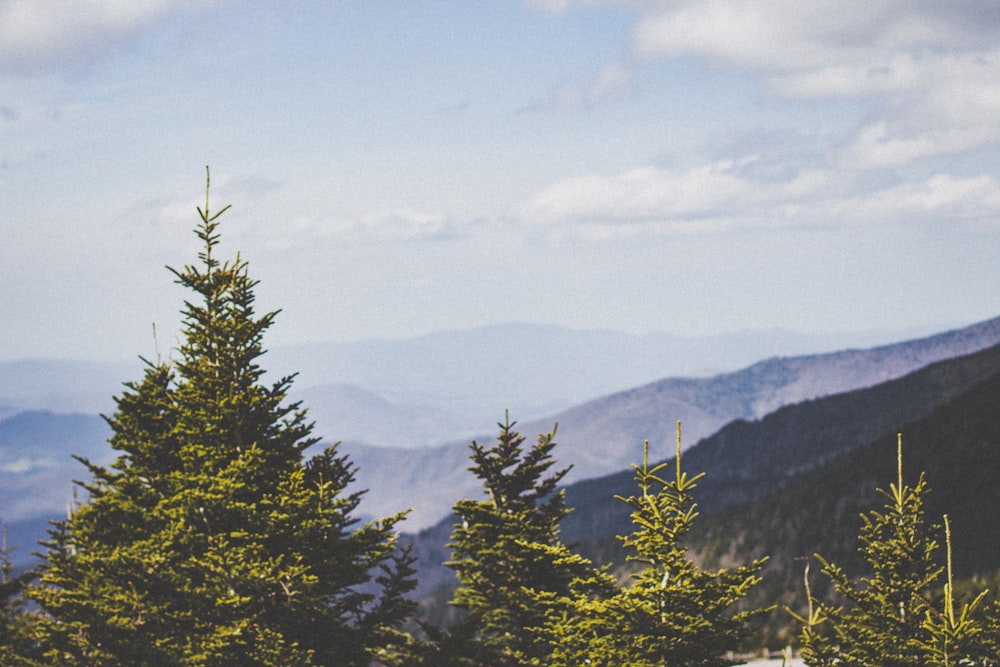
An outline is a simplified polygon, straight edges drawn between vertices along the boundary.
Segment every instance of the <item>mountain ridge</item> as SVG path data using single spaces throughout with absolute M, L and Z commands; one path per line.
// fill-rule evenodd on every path
M 1000 509 L 1000 487 L 994 482 L 1000 473 L 1000 421 L 995 418 L 1000 398 L 1000 368 L 992 376 L 947 401 L 929 413 L 885 433 L 864 446 L 845 452 L 795 479 L 786 486 L 746 504 L 732 506 L 700 519 L 689 540 L 692 554 L 707 567 L 727 567 L 768 554 L 762 585 L 751 594 L 750 603 L 782 603 L 798 609 L 805 605 L 801 582 L 805 564 L 817 552 L 855 577 L 867 574 L 867 566 L 856 548 L 862 513 L 882 508 L 887 499 L 875 492 L 897 482 L 896 452 L 897 434 L 902 436 L 904 482 L 912 486 L 922 474 L 931 489 L 925 499 L 925 521 L 940 526 L 946 513 L 951 519 L 954 574 L 958 578 L 978 577 L 981 582 L 993 579 L 992 597 L 999 597 L 995 585 L 1000 579 L 1000 555 L 995 548 L 1000 541 L 1000 527 L 995 518 Z M 815 575 L 811 579 L 814 594 L 825 598 L 832 594 L 827 579 Z M 772 614 L 769 624 L 772 632 L 787 626 L 788 618 Z M 977 582 L 977 591 L 992 586 Z
M 755 419 L 780 407 L 816 397 L 874 385 L 895 378 L 939 360 L 966 354 L 1000 343 L 1000 317 L 969 326 L 913 340 L 862 350 L 847 350 L 830 353 L 766 359 L 741 370 L 706 378 L 668 378 L 583 403 L 544 419 L 518 420 L 518 430 L 531 440 L 539 433 L 548 433 L 557 422 L 561 464 L 574 466 L 565 480 L 569 483 L 628 469 L 645 439 L 653 443 L 672 443 L 676 420 L 683 420 L 687 446 L 691 446 L 736 419 Z M 480 491 L 468 472 L 468 439 L 430 448 L 432 452 L 373 447 L 358 443 L 345 443 L 345 449 L 359 466 L 358 483 L 371 490 L 365 501 L 375 517 L 412 507 L 407 529 L 418 530 L 429 526 L 448 513 L 455 499 L 474 496 Z M 411 481 L 410 503 L 395 496 L 398 478 Z M 477 442 L 491 442 L 493 434 L 475 436 Z M 493 423 L 504 417 L 499 409 Z
M 777 494 L 784 488 L 821 467 L 871 443 L 950 404 L 984 383 L 994 381 L 1000 395 L 1000 344 L 982 351 L 933 363 L 900 378 L 869 387 L 784 406 L 756 421 L 736 420 L 686 450 L 682 460 L 687 473 L 706 473 L 695 495 L 702 521 L 710 521 L 714 515 Z M 627 497 L 636 492 L 632 470 L 623 470 L 603 477 L 566 484 L 566 505 L 574 510 L 561 522 L 561 535 L 567 543 L 580 543 L 582 552 L 598 561 L 625 562 L 616 536 L 631 531 L 628 505 L 615 500 L 615 496 Z M 445 545 L 451 530 L 451 517 L 410 537 L 421 563 L 418 595 L 429 596 L 436 587 L 454 580 L 451 571 L 440 565 L 448 555 Z M 758 551 L 734 554 L 726 551 L 727 533 L 716 537 L 717 565 L 727 566 L 761 556 L 769 540 L 755 541 Z M 749 519 L 731 521 L 729 538 L 737 540 L 736 533 L 754 523 Z M 669 461 L 673 458 L 653 453 L 652 461 Z M 925 463 L 918 457 L 912 457 L 911 470 Z M 767 514 L 767 508 L 758 504 L 757 515 Z M 560 466 L 565 461 L 557 448 L 555 454 Z M 866 497 L 874 496 L 874 485 Z
M 898 338 L 885 331 L 828 334 L 807 334 L 781 330 L 747 331 L 695 337 L 659 332 L 636 334 L 606 330 L 577 330 L 553 325 L 507 323 L 462 330 L 434 332 L 407 339 L 309 343 L 273 347 L 262 360 L 268 378 L 297 374 L 290 397 L 312 407 L 319 433 L 335 439 L 364 441 L 373 445 L 415 447 L 442 444 L 459 437 L 471 437 L 495 420 L 504 407 L 522 419 L 540 418 L 585 401 L 665 377 L 695 374 L 701 376 L 736 369 L 773 354 L 798 354 Z M 0 417 L 31 408 L 59 412 L 108 413 L 114 409 L 113 396 L 121 392 L 123 381 L 139 379 L 143 369 L 140 358 L 121 361 L 95 361 L 47 358 L 0 361 Z M 395 410 L 365 409 L 373 394 Z M 342 431 L 339 419 L 349 412 L 353 427 Z M 410 429 L 414 414 L 420 415 L 424 427 Z M 344 392 L 344 385 L 358 386 L 357 397 Z M 322 404 L 308 401 L 318 395 Z
M 929 337 L 863 351 L 846 351 L 801 357 L 775 357 L 714 378 L 668 378 L 589 401 L 544 419 L 522 420 L 518 427 L 528 438 L 551 429 L 558 420 L 561 464 L 575 464 L 568 481 L 601 476 L 611 471 L 626 469 L 636 458 L 643 439 L 670 443 L 676 419 L 684 419 L 687 444 L 693 444 L 734 419 L 749 418 L 781 402 L 796 399 L 825 387 L 875 380 L 930 360 L 1000 340 L 1000 318 Z M 358 469 L 355 488 L 368 489 L 360 510 L 368 517 L 385 516 L 410 507 L 414 509 L 404 527 L 412 533 L 433 525 L 448 513 L 453 503 L 461 497 L 475 497 L 480 491 L 468 470 L 468 443 L 474 437 L 485 443 L 493 440 L 493 435 L 462 437 L 447 444 L 412 450 L 372 446 L 347 437 L 341 447 Z M 27 508 L 41 521 L 61 514 L 72 493 L 70 481 L 86 472 L 69 454 L 84 454 L 99 463 L 108 461 L 115 455 L 105 441 L 109 434 L 105 422 L 95 415 L 85 415 L 87 426 L 76 429 L 87 442 L 69 437 L 48 437 L 43 429 L 31 429 L 35 450 L 53 455 L 59 465 L 33 469 L 30 461 L 4 458 L 4 450 L 12 451 L 10 434 L 17 412 L 0 416 L 0 453 L 1 476 L 0 504 L 9 515 L 12 507 Z M 400 406 L 362 388 L 359 399 L 383 414 Z M 422 415 L 418 405 L 400 421 L 411 424 Z M 490 422 L 500 421 L 503 406 L 498 406 Z M 0 517 L 13 525 L 20 515 Z M 14 379 L 3 375 L 0 380 L 10 386 Z M 56 421 L 68 415 L 49 412 Z M 19 503 L 24 498 L 36 498 L 37 502 Z M 877 362 L 869 367 L 867 357 Z

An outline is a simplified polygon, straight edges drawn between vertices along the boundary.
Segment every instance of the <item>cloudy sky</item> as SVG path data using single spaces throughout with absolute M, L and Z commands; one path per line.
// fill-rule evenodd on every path
M 0 0 L 0 357 L 128 358 L 153 352 L 153 322 L 162 348 L 174 337 L 184 293 L 164 268 L 196 260 L 195 207 L 204 203 L 205 165 L 212 166 L 212 209 L 225 205 L 223 251 L 249 259 L 261 309 L 284 309 L 268 342 L 394 338 L 509 321 L 547 323 L 576 328 L 697 334 L 777 327 L 809 332 L 920 328 L 971 323 L 1000 314 L 1000 3 L 982 1 L 600 1 L 548 0 L 277 2 L 133 0 Z

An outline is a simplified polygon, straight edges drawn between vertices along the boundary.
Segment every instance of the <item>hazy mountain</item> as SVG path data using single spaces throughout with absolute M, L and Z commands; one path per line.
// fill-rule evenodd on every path
M 684 468 L 691 473 L 706 472 L 706 477 L 699 485 L 699 504 L 704 514 L 710 514 L 730 506 L 747 502 L 781 488 L 799 475 L 841 455 L 869 443 L 888 432 L 896 433 L 907 423 L 927 415 L 1000 372 L 1000 344 L 981 351 L 932 364 L 899 378 L 873 386 L 782 407 L 758 420 L 735 420 L 687 450 L 683 458 Z M 597 534 L 613 535 L 628 524 L 628 515 L 624 507 L 611 506 L 619 512 L 600 507 L 603 499 L 630 494 L 633 488 L 633 476 L 630 470 L 570 486 L 567 492 L 571 505 L 580 509 L 563 524 L 568 539 L 588 539 Z
M 543 336 L 563 337 L 562 352 L 543 365 L 530 351 L 542 349 L 530 327 L 497 327 L 492 335 L 506 344 L 480 347 L 481 354 L 459 354 L 459 346 L 443 344 L 454 335 L 431 336 L 413 348 L 419 358 L 398 381 L 398 397 L 416 389 L 417 369 L 427 362 L 421 355 L 440 346 L 435 354 L 453 380 L 428 379 L 428 386 L 437 391 L 466 377 L 476 400 L 497 401 L 472 429 L 461 400 L 448 409 L 432 400 L 390 398 L 366 388 L 297 382 L 297 393 L 318 421 L 317 435 L 345 440 L 344 448 L 360 468 L 357 487 L 370 489 L 360 509 L 368 516 L 381 516 L 412 506 L 414 511 L 405 528 L 414 532 L 439 520 L 459 497 L 473 497 L 480 491 L 468 471 L 467 445 L 474 432 L 487 433 L 478 440 L 491 441 L 497 430 L 489 426 L 502 418 L 506 404 L 496 397 L 516 381 L 541 397 L 545 386 L 562 387 L 566 381 L 558 367 L 579 369 L 565 375 L 578 381 L 588 363 L 595 377 L 608 370 L 606 360 L 592 357 L 594 346 L 573 347 L 567 331 L 542 327 Z M 767 360 L 739 371 L 708 378 L 667 379 L 592 401 L 543 419 L 527 420 L 512 407 L 511 418 L 521 420 L 520 430 L 531 438 L 559 421 L 560 462 L 576 464 L 570 479 L 594 477 L 625 468 L 638 458 L 643 437 L 664 448 L 673 441 L 674 421 L 683 419 L 689 445 L 734 419 L 754 418 L 777 406 L 813 396 L 875 383 L 937 360 L 987 346 L 1000 340 L 1000 319 L 907 343 L 865 350 Z M 68 456 L 74 452 L 102 461 L 111 457 L 105 424 L 97 417 L 34 412 L 23 416 L 24 407 L 39 403 L 60 412 L 74 405 L 107 412 L 114 408 L 109 396 L 120 392 L 122 380 L 140 378 L 142 367 L 138 359 L 132 364 L 89 365 L 60 362 L 10 362 L 0 365 L 0 405 L 12 406 L 0 414 L 0 518 L 16 529 L 22 519 L 30 523 L 61 515 L 71 494 L 71 478 L 85 476 L 85 469 Z M 417 450 L 366 446 L 356 440 L 431 442 L 434 434 L 453 444 Z M 489 366 L 501 347 L 510 373 Z M 526 347 L 522 356 L 542 364 L 534 369 L 520 361 L 518 346 Z M 264 363 L 277 374 L 284 371 L 266 357 Z M 334 372 L 316 365 L 310 372 Z
M 667 376 L 702 375 L 733 369 L 773 354 L 795 354 L 870 345 L 903 337 L 900 332 L 876 331 L 826 335 L 802 334 L 781 330 L 740 332 L 710 337 L 684 337 L 661 333 L 638 335 L 607 331 L 580 331 L 560 327 L 511 323 L 458 331 L 437 332 L 405 340 L 371 340 L 343 343 L 330 342 L 280 346 L 267 353 L 262 362 L 271 377 L 299 373 L 292 390 L 312 411 L 320 434 L 331 439 L 360 440 L 377 445 L 403 447 L 437 444 L 476 433 L 496 418 L 496 411 L 507 408 L 524 419 L 544 415 L 591 398 Z M 91 413 L 110 412 L 123 381 L 140 379 L 143 368 L 141 360 L 126 353 L 127 361 L 109 362 L 51 359 L 32 359 L 0 362 L 0 417 L 26 410 Z M 422 422 L 411 430 L 415 416 Z
M 295 398 L 308 408 L 309 418 L 315 422 L 317 435 L 328 436 L 334 433 L 339 440 L 373 443 L 394 443 L 401 447 L 414 447 L 440 441 L 443 433 L 452 438 L 470 435 L 466 418 L 455 409 L 429 401 L 424 403 L 391 401 L 378 394 L 358 386 L 342 384 L 328 384 L 296 391 Z
M 810 335 L 780 330 L 747 331 L 715 336 L 685 337 L 662 333 L 639 335 L 608 331 L 579 331 L 561 327 L 527 324 L 504 324 L 459 331 L 438 332 L 402 341 L 371 340 L 347 343 L 317 343 L 275 348 L 266 358 L 265 367 L 281 373 L 299 372 L 295 385 L 300 391 L 335 382 L 360 387 L 403 410 L 364 422 L 355 417 L 356 429 L 342 430 L 339 422 L 326 418 L 322 402 L 307 402 L 316 419 L 319 433 L 331 439 L 358 440 L 380 446 L 407 447 L 441 444 L 458 437 L 470 437 L 501 417 L 505 408 L 522 420 L 541 417 L 593 398 L 670 376 L 705 376 L 739 368 L 772 355 L 792 355 L 874 345 L 903 338 L 903 334 L 877 331 L 850 334 Z M 342 414 L 353 399 L 343 395 L 344 403 L 331 396 L 330 413 Z M 422 424 L 412 431 L 407 427 L 419 415 Z M 383 432 L 397 439 L 377 438 L 369 434 Z
M 1000 372 L 1000 345 L 982 351 L 933 364 L 902 377 L 870 387 L 786 406 L 756 421 L 737 419 L 684 453 L 684 469 L 690 473 L 706 472 L 706 477 L 700 482 L 697 497 L 702 516 L 776 492 L 804 473 L 844 453 L 862 447 L 888 432 L 894 433 L 906 424 L 931 413 Z M 583 543 L 589 555 L 606 559 L 616 552 L 615 536 L 630 530 L 628 506 L 613 499 L 615 495 L 629 496 L 636 490 L 631 469 L 567 486 L 567 504 L 575 510 L 561 523 L 565 541 Z M 418 536 L 417 553 L 424 561 L 421 567 L 421 592 L 451 576 L 434 562 L 443 550 L 442 536 L 447 540 L 449 519 Z M 556 456 L 561 463 L 565 461 L 566 448 L 557 448 Z M 482 490 L 475 488 L 470 497 L 479 497 Z
M 8 524 L 10 545 L 20 545 L 21 550 L 14 555 L 21 562 L 36 548 L 36 541 L 45 534 L 48 519 L 64 516 L 73 498 L 73 479 L 87 479 L 87 469 L 71 455 L 86 457 L 99 464 L 108 463 L 114 455 L 106 441 L 110 434 L 109 426 L 97 415 L 64 415 L 45 412 L 30 411 L 17 414 L 0 420 L 0 520 Z
M 137 359 L 133 362 L 106 362 L 51 359 L 24 360 L 0 362 L 0 417 L 27 410 L 48 411 L 66 413 L 106 413 L 114 410 L 113 396 L 120 393 L 122 381 L 140 378 L 143 363 Z
M 800 334 L 781 330 L 740 332 L 710 337 L 684 337 L 661 333 L 638 335 L 607 331 L 578 331 L 560 327 L 523 324 L 503 324 L 460 331 L 439 332 L 401 341 L 373 340 L 344 343 L 318 343 L 276 347 L 261 360 L 271 378 L 299 372 L 291 391 L 294 399 L 302 399 L 316 422 L 316 433 L 330 440 L 354 440 L 380 446 L 413 447 L 440 444 L 480 433 L 502 415 L 506 407 L 521 420 L 555 413 L 568 406 L 667 376 L 704 375 L 737 368 L 771 355 L 815 352 L 901 339 L 902 334 L 883 331 L 822 335 Z M 141 379 L 142 361 L 135 357 L 126 362 L 104 362 L 40 359 L 0 362 L 0 418 L 28 409 L 68 413 L 108 413 L 114 409 L 113 396 L 120 393 L 124 381 Z
M 566 481 L 584 480 L 627 468 L 640 457 L 644 438 L 666 453 L 672 451 L 677 420 L 683 421 L 686 445 L 690 446 L 734 420 L 756 419 L 782 406 L 822 396 L 870 386 L 898 377 L 936 361 L 972 352 L 1000 343 L 1000 317 L 977 325 L 911 341 L 869 349 L 765 360 L 742 370 L 709 378 L 670 378 L 594 400 L 544 419 L 520 420 L 518 431 L 532 439 L 558 422 L 559 459 L 562 464 L 574 466 Z M 408 507 L 414 508 L 406 527 L 411 531 L 429 526 L 446 513 L 455 500 L 480 492 L 476 482 L 468 472 L 468 439 L 418 452 L 348 443 L 345 447 L 360 466 L 359 483 L 370 490 L 364 509 L 374 515 L 384 515 Z M 478 442 L 490 442 L 498 429 L 482 430 Z M 498 408 L 489 423 L 503 419 L 503 408 Z

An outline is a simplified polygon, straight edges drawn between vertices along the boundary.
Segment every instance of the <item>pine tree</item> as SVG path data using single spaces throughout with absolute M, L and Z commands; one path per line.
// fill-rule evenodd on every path
M 213 255 L 219 242 L 218 217 L 229 208 L 210 214 L 207 182 L 205 207 L 196 234 L 203 245 L 198 264 L 173 272 L 178 282 L 198 296 L 185 304 L 183 337 L 177 363 L 148 362 L 141 382 L 127 384 L 108 423 L 114 431 L 109 443 L 121 454 L 108 470 L 81 458 L 90 471 L 89 500 L 51 530 L 41 580 L 31 592 L 48 616 L 41 628 L 50 664 L 120 665 L 366 665 L 379 649 L 399 639 L 394 629 L 412 609 L 402 596 L 413 586 L 410 556 L 397 550 L 395 528 L 403 513 L 361 525 L 354 516 L 363 492 L 349 490 L 356 470 L 334 445 L 305 460 L 305 450 L 318 442 L 301 406 L 286 400 L 294 375 L 263 385 L 263 336 L 278 313 L 254 314 L 254 281 L 241 257 L 222 263 Z
M 669 462 L 649 467 L 647 442 L 644 446 L 642 466 L 633 465 L 641 495 L 618 499 L 632 507 L 633 533 L 619 538 L 630 552 L 629 560 L 639 564 L 641 569 L 633 575 L 633 584 L 607 599 L 578 600 L 575 614 L 556 624 L 554 631 L 560 638 L 553 665 L 588 665 L 650 667 L 666 665 L 673 667 L 729 665 L 725 650 L 736 648 L 748 631 L 748 621 L 765 610 L 734 611 L 734 607 L 759 580 L 764 560 L 730 570 L 705 571 L 689 558 L 683 542 L 698 515 L 692 493 L 704 473 L 690 477 L 681 469 L 681 436 L 678 422 L 675 480 L 668 482 L 659 475 Z
M 872 511 L 862 516 L 859 549 L 872 573 L 855 582 L 838 566 L 816 555 L 837 593 L 847 601 L 846 605 L 828 603 L 815 599 L 809 592 L 810 610 L 807 618 L 797 617 L 804 624 L 801 635 L 803 659 L 813 667 L 880 665 L 884 667 L 922 667 L 929 664 L 942 665 L 981 664 L 983 639 L 980 622 L 971 618 L 978 599 L 955 614 L 950 580 L 945 584 L 943 610 L 936 609 L 931 602 L 934 585 L 944 570 L 937 562 L 939 526 L 927 524 L 924 515 L 924 498 L 929 491 L 923 473 L 913 487 L 905 484 L 903 476 L 902 438 L 897 438 L 897 481 L 887 490 L 877 489 L 887 500 L 883 511 Z
M 611 578 L 582 557 L 573 553 L 559 539 L 559 522 L 569 513 L 558 485 L 569 469 L 552 473 L 555 430 L 540 436 L 530 449 L 507 416 L 492 447 L 471 443 L 472 472 L 482 481 L 488 497 L 484 500 L 460 500 L 453 508 L 459 520 L 451 538 L 452 559 L 447 564 L 457 573 L 459 584 L 452 603 L 469 614 L 442 639 L 438 664 L 463 664 L 494 667 L 521 665 L 549 665 L 553 648 L 543 629 L 548 618 L 564 613 L 567 600 L 610 593 L 614 584 Z

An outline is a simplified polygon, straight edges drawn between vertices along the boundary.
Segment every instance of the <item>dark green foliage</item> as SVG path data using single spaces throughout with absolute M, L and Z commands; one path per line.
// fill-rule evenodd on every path
M 643 466 L 633 466 L 640 495 L 621 499 L 632 509 L 633 532 L 620 538 L 632 561 L 641 566 L 631 585 L 610 598 L 578 601 L 574 616 L 557 622 L 553 631 L 559 638 L 554 665 L 657 666 L 721 666 L 729 664 L 723 653 L 736 647 L 747 632 L 747 624 L 760 610 L 733 612 L 733 608 L 758 581 L 763 560 L 731 570 L 707 571 L 698 566 L 686 553 L 685 539 L 698 515 L 692 494 L 702 474 L 690 477 L 680 467 L 680 428 L 679 424 L 675 479 L 668 482 L 660 476 L 667 463 L 649 467 L 648 444 L 644 447 Z
M 496 443 L 491 448 L 472 442 L 472 472 L 482 480 L 487 500 L 461 500 L 453 508 L 461 523 L 456 524 L 451 539 L 452 558 L 448 565 L 457 573 L 459 584 L 452 603 L 469 614 L 441 640 L 442 663 L 499 666 L 518 665 L 549 665 L 553 647 L 542 629 L 547 619 L 565 613 L 569 600 L 610 593 L 614 582 L 602 571 L 595 570 L 589 561 L 571 552 L 559 539 L 559 521 L 568 514 L 563 491 L 556 488 L 567 470 L 550 473 L 555 431 L 539 436 L 537 443 L 528 449 L 508 418 L 501 425 Z
M 285 404 L 291 376 L 265 386 L 257 360 L 263 353 L 262 338 L 277 314 L 254 315 L 254 281 L 249 278 L 244 260 L 220 263 L 212 254 L 219 241 L 217 214 L 210 214 L 207 200 L 196 235 L 202 240 L 201 264 L 174 271 L 177 281 L 199 297 L 186 303 L 183 337 L 177 364 L 149 363 L 142 381 L 128 384 L 109 423 L 114 431 L 109 443 L 121 454 L 109 470 L 90 464 L 89 500 L 52 529 L 40 582 L 31 593 L 48 615 L 40 627 L 49 664 L 101 665 L 367 665 L 375 652 L 400 640 L 394 628 L 413 610 L 402 597 L 412 586 L 411 559 L 395 547 L 395 528 L 402 514 L 362 525 L 354 518 L 362 493 L 349 490 L 355 470 L 334 445 L 305 461 L 304 450 L 317 442 L 299 404 Z

